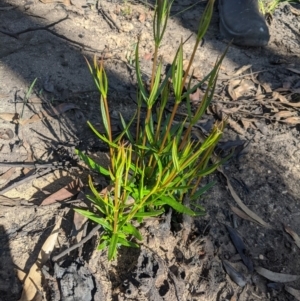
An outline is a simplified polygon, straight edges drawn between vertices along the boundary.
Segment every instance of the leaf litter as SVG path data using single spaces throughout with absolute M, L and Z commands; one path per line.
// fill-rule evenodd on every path
M 32 266 L 29 271 L 24 281 L 23 290 L 21 297 L 19 301 L 35 301 L 42 300 L 42 274 L 41 270 L 44 264 L 48 261 L 56 243 L 61 223 L 63 217 L 58 217 L 54 227 L 51 233 L 44 243 L 39 253 L 36 262 Z
M 242 135 L 246 135 L 249 128 L 255 130 L 259 129 L 255 125 L 254 121 L 260 121 L 259 118 L 265 118 L 267 120 L 271 120 L 272 123 L 277 121 L 278 116 L 274 118 L 274 115 L 282 110 L 290 110 L 296 112 L 292 106 L 287 105 L 280 103 L 280 99 L 273 99 L 271 94 L 267 95 L 266 93 L 273 93 L 272 89 L 270 85 L 266 83 L 259 84 L 259 81 L 256 82 L 252 81 L 257 85 L 257 89 L 256 93 L 253 93 L 253 99 L 249 98 L 245 99 L 246 104 L 244 104 L 235 112 L 231 112 L 227 113 L 233 126 L 230 126 L 234 129 L 238 129 Z M 253 114 L 255 112 L 259 112 L 254 117 L 245 113 L 238 112 L 240 110 L 246 112 L 251 107 L 249 105 L 260 106 L 262 102 L 264 108 L 270 108 L 271 114 L 267 115 L 265 111 L 261 113 L 257 110 L 253 110 Z M 249 76 L 255 76 L 256 74 L 250 71 L 250 67 L 245 66 L 244 69 L 239 70 L 232 73 L 233 74 L 228 73 L 229 79 L 235 76 L 242 78 Z M 239 101 L 243 101 L 243 99 L 238 99 L 236 104 L 231 104 L 233 103 L 232 99 L 230 105 L 227 104 L 223 106 L 223 111 L 227 110 L 236 109 Z M 297 113 L 294 115 L 280 117 L 280 120 L 283 120 L 289 117 L 296 117 Z M 292 93 L 287 91 L 279 91 L 286 97 L 288 101 L 290 100 L 285 93 Z M 234 296 L 230 299 L 230 295 L 222 298 L 233 300 Z M 264 120 L 262 120 L 260 127 L 265 127 Z M 242 74 L 247 72 L 248 71 L 250 72 L 247 74 Z M 234 87 L 239 89 L 239 86 Z M 261 102 L 257 103 L 259 99 Z M 240 128 L 237 127 L 238 124 Z M 284 123 L 283 121 L 280 123 Z

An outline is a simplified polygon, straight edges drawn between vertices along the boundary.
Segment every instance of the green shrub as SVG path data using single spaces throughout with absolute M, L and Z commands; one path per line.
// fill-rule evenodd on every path
M 187 70 L 183 71 L 183 43 L 180 44 L 172 65 L 167 75 L 162 81 L 162 62 L 158 60 L 159 48 L 166 28 L 172 2 L 165 0 L 157 0 L 153 24 L 154 41 L 155 47 L 150 87 L 148 90 L 142 79 L 139 61 L 139 41 L 136 48 L 135 58 L 138 92 L 137 107 L 136 114 L 128 124 L 120 115 L 123 126 L 123 131 L 117 138 L 113 138 L 107 98 L 108 92 L 108 81 L 102 62 L 98 64 L 95 58 L 92 66 L 88 61 L 89 68 L 101 96 L 100 101 L 101 115 L 105 129 L 105 134 L 101 134 L 89 123 L 92 130 L 109 147 L 110 165 L 108 169 L 95 163 L 91 158 L 79 151 L 77 153 L 92 169 L 110 178 L 110 186 L 100 193 L 94 186 L 91 177 L 89 183 L 93 195 L 87 196 L 94 204 L 95 211 L 75 210 L 102 226 L 104 230 L 98 249 L 108 248 L 108 260 L 115 259 L 119 246 L 139 247 L 132 239 L 142 240 L 142 236 L 132 221 L 142 222 L 144 218 L 161 215 L 168 205 L 178 212 L 194 216 L 204 214 L 204 209 L 200 206 L 191 209 L 184 205 L 183 198 L 196 199 L 212 185 L 210 184 L 197 191 L 201 179 L 215 170 L 221 162 L 211 163 L 210 158 L 222 134 L 225 125 L 223 121 L 216 123 L 211 132 L 203 141 L 196 141 L 191 138 L 193 127 L 204 114 L 213 97 L 216 84 L 218 71 L 224 55 L 216 63 L 212 71 L 198 84 L 192 87 L 190 81 L 186 84 L 195 53 L 201 40 L 206 32 L 210 22 L 213 10 L 214 0 L 209 0 L 200 22 L 195 45 Z M 192 114 L 190 106 L 190 95 L 205 82 L 207 83 L 206 91 L 196 112 Z M 184 100 L 187 104 L 188 117 L 180 122 L 173 121 L 178 107 Z M 171 95 L 175 98 L 174 107 L 171 114 L 166 114 L 166 105 Z M 188 90 L 183 93 L 185 84 Z

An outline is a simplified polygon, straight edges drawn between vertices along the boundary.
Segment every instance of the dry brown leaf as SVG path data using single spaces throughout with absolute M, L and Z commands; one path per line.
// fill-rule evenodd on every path
M 82 228 L 82 227 L 85 223 L 87 220 L 87 218 L 80 214 L 76 212 L 74 213 L 73 222 L 75 230 L 76 237 L 76 241 L 79 242 L 81 241 L 83 233 Z
M 0 98 L 9 98 L 10 96 L 10 94 L 6 94 L 0 93 Z M 13 9 L 15 8 L 13 7 L 12 7 Z
M 238 216 L 243 219 L 250 221 L 254 223 L 257 223 L 257 221 L 253 219 L 249 216 L 243 211 L 236 207 L 232 206 L 230 206 L 231 210 Z
M 300 16 L 300 10 L 296 8 L 291 5 L 290 4 L 289 8 L 292 13 L 297 16 Z
M 260 95 L 256 95 L 255 98 L 257 100 L 262 100 L 266 98 L 267 97 L 263 94 L 258 94 Z
M 15 113 L 1 113 L 0 115 L 0 119 L 11 122 L 16 123 L 19 119 L 19 114 Z
M 50 109 L 40 111 L 39 113 L 33 115 L 30 119 L 24 120 L 20 120 L 19 123 L 23 125 L 28 124 L 29 124 L 40 121 L 45 118 L 52 117 L 59 115 L 66 112 L 67 111 L 73 109 L 80 109 L 79 107 L 72 103 L 63 103 L 55 107 L 51 107 Z
M 272 96 L 274 100 L 278 100 L 277 99 L 282 102 L 285 103 L 289 102 L 288 101 L 286 98 L 286 97 L 275 91 L 275 92 L 272 93 Z
M 197 88 L 197 89 L 194 93 L 190 94 L 190 101 L 191 101 L 193 105 L 199 104 L 202 98 L 203 94 L 199 88 Z
M 293 296 L 299 301 L 300 301 L 300 290 L 297 290 L 291 287 L 287 286 L 285 286 L 285 290 Z
M 201 68 L 199 67 L 194 67 L 192 71 L 193 77 L 198 80 L 199 80 L 199 81 L 203 79 L 203 72 Z
M 294 240 L 298 248 L 300 249 L 300 238 L 297 233 L 292 230 L 289 226 L 285 225 L 284 224 L 284 228 L 287 233 L 291 235 L 291 236 Z
M 264 89 L 266 93 L 271 93 L 272 91 L 272 90 L 269 84 L 265 83 L 261 84 L 261 85 Z
M 140 13 L 138 20 L 142 23 L 144 23 L 146 19 L 146 14 L 144 13 Z
M 300 103 L 296 103 L 288 102 L 287 103 L 283 103 L 281 104 L 296 108 L 300 108 Z
M 238 95 L 237 97 L 234 87 L 236 87 L 230 82 L 229 81 L 228 87 L 227 89 L 228 93 L 233 101 L 235 101 L 238 99 Z
M 243 66 L 237 70 L 228 74 L 230 76 L 237 76 L 243 73 L 252 67 L 252 65 L 246 65 L 244 66 Z
M 299 279 L 300 277 L 299 275 L 295 275 L 279 273 L 276 273 L 262 267 L 256 267 L 255 269 L 257 273 L 271 281 L 282 283 L 295 281 Z
M 281 121 L 285 121 L 283 122 L 291 124 L 295 125 L 300 124 L 300 118 L 299 116 L 295 116 L 293 117 L 289 117 Z
M 55 224 L 55 226 L 47 239 L 43 245 L 39 253 L 38 257 L 36 261 L 32 266 L 24 282 L 23 288 L 22 295 L 19 301 L 32 301 L 41 300 L 40 298 L 42 290 L 42 276 L 41 269 L 44 264 L 50 257 L 51 253 L 53 250 L 58 237 L 58 233 L 60 226 L 62 218 L 60 216 Z
M 146 60 L 147 61 L 152 59 L 152 55 L 153 57 L 152 53 L 145 53 L 143 57 L 145 61 Z
M 241 109 L 242 105 L 241 105 L 237 107 L 227 108 L 221 108 L 222 112 L 224 112 L 226 114 L 232 114 L 237 112 Z
M 218 167 L 218 171 L 222 173 L 226 179 L 228 188 L 232 196 L 236 202 L 244 212 L 248 215 L 258 223 L 262 226 L 266 227 L 267 228 L 272 228 L 271 225 L 262 220 L 259 216 L 248 208 L 242 201 L 237 194 L 232 186 L 228 177 L 224 171 L 223 171 L 222 167 Z
M 258 85 L 256 90 L 255 97 L 257 98 L 261 96 L 259 95 L 264 95 L 262 93 L 262 89 L 260 85 Z
M 238 97 L 235 92 L 236 91 L 232 88 L 233 87 L 229 85 L 227 90 L 228 92 L 228 93 L 233 101 L 235 101 L 239 98 Z
M 82 181 L 81 183 L 80 179 L 77 179 L 71 182 L 67 185 L 51 195 L 42 201 L 44 202 L 41 203 L 42 207 L 43 205 L 47 205 L 58 202 L 62 201 L 73 196 L 79 192 L 82 186 Z
M 229 126 L 239 134 L 244 135 L 246 134 L 246 132 L 236 121 L 229 117 L 228 116 L 227 122 Z
M 237 96 L 239 98 L 245 94 L 249 94 L 250 91 L 255 89 L 254 83 L 248 80 L 244 80 L 243 78 L 240 83 L 235 89 L 235 93 Z
M 3 173 L 0 177 L 0 185 L 2 185 L 6 183 L 6 182 L 10 180 L 16 169 L 17 168 L 12 167 L 14 168 L 10 168 Z
M 295 115 L 295 112 L 287 111 L 279 111 L 279 112 L 273 115 L 273 117 L 275 117 L 277 119 L 290 117 Z
M 251 128 L 256 129 L 256 128 L 252 121 L 250 121 L 244 118 L 242 118 L 241 121 L 245 129 Z

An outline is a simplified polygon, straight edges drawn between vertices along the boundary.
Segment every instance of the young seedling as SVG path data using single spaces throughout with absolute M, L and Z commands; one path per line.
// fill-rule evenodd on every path
M 208 136 L 202 141 L 197 141 L 192 138 L 193 127 L 204 114 L 213 97 L 219 69 L 225 54 L 218 60 L 210 73 L 199 83 L 192 88 L 188 76 L 198 45 L 208 29 L 213 10 L 214 0 L 209 0 L 200 22 L 194 49 L 191 55 L 187 70 L 183 70 L 183 43 L 180 44 L 169 72 L 162 81 L 162 63 L 158 58 L 159 49 L 167 24 L 172 2 L 167 0 L 157 0 L 153 23 L 154 45 L 154 58 L 149 90 L 142 79 L 139 61 L 139 40 L 135 52 L 135 64 L 137 79 L 138 92 L 136 113 L 130 122 L 126 123 L 120 114 L 123 130 L 117 137 L 113 138 L 107 99 L 108 91 L 108 81 L 102 62 L 98 63 L 95 58 L 92 66 L 88 61 L 89 68 L 100 94 L 100 107 L 105 133 L 99 133 L 89 122 L 89 125 L 99 139 L 106 143 L 109 149 L 110 164 L 108 168 L 99 165 L 86 155 L 77 150 L 77 154 L 94 170 L 107 177 L 111 184 L 99 193 L 90 176 L 89 183 L 93 195 L 86 196 L 94 203 L 94 211 L 79 208 L 75 210 L 102 226 L 105 233 L 101 238 L 98 248 L 100 250 L 108 248 L 108 259 L 111 260 L 117 257 L 117 251 L 120 246 L 135 247 L 139 245 L 131 239 L 142 240 L 142 236 L 133 221 L 142 222 L 144 218 L 161 215 L 168 205 L 178 212 L 194 216 L 204 214 L 204 209 L 200 206 L 195 206 L 197 211 L 184 205 L 183 198 L 188 197 L 192 199 L 199 198 L 212 184 L 198 189 L 201 179 L 215 170 L 222 162 L 211 163 L 210 159 L 225 127 L 225 121 L 217 122 Z M 190 108 L 190 95 L 196 91 L 205 81 L 207 85 L 206 91 L 199 106 L 193 115 Z M 188 117 L 184 120 L 175 122 L 175 117 L 179 106 L 184 100 L 187 104 L 188 110 Z M 171 114 L 167 114 L 165 107 L 173 94 L 175 99 L 174 106 Z M 183 92 L 183 87 L 187 87 L 187 91 Z

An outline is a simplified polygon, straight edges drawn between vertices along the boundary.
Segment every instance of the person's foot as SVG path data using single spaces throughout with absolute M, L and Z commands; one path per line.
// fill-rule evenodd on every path
M 258 0 L 219 0 L 220 28 L 220 32 L 222 37 L 229 41 L 233 40 L 234 44 L 245 46 L 263 46 L 267 45 L 270 37 L 268 27 L 262 14 L 260 14 L 258 6 Z

